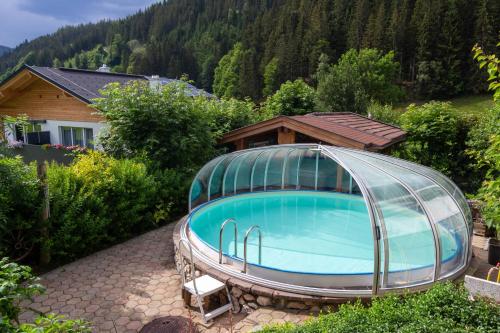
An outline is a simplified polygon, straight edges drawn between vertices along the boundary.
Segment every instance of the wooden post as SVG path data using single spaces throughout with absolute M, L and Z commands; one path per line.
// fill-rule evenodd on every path
M 291 130 L 290 129 L 281 127 L 281 128 L 278 129 L 278 144 L 291 144 L 295 143 L 295 131 Z
M 48 230 L 48 221 L 50 214 L 49 190 L 47 178 L 47 162 L 38 162 L 37 167 L 37 172 L 42 188 L 43 193 L 42 204 L 42 211 L 40 231 L 41 238 L 40 253 L 40 265 L 47 265 L 51 260 Z
M 235 141 L 236 150 L 241 150 L 245 149 L 244 143 L 244 139 L 242 138 Z

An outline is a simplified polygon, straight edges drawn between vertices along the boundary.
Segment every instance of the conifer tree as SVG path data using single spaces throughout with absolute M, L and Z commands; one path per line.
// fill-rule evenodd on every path
M 278 74 L 279 60 L 275 56 L 265 67 L 263 76 L 264 86 L 262 93 L 263 96 L 268 96 L 274 93 L 279 87 Z
M 365 29 L 366 22 L 368 18 L 369 12 L 368 4 L 367 0 L 359 0 L 355 2 L 355 6 L 353 11 L 350 17 L 350 24 L 348 34 L 347 44 L 348 48 L 360 49 L 362 45 L 363 36 Z

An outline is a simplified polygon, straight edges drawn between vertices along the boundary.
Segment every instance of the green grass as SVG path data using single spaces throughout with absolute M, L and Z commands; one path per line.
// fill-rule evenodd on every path
M 484 94 L 486 95 L 475 95 L 463 96 L 447 100 L 452 103 L 452 104 L 458 111 L 461 114 L 473 114 L 480 115 L 485 111 L 493 106 L 493 100 L 491 95 Z M 414 103 L 418 105 L 423 104 L 430 101 L 414 101 L 410 103 L 406 103 L 401 105 L 395 106 L 395 109 L 402 112 L 409 104 Z

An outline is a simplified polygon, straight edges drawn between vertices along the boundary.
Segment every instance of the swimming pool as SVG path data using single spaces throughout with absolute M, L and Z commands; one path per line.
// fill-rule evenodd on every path
M 195 253 L 213 268 L 253 283 L 306 293 L 344 295 L 343 291 L 377 294 L 387 290 L 425 287 L 436 281 L 453 278 L 462 274 L 470 261 L 470 214 L 463 195 L 451 181 L 435 171 L 415 164 L 381 155 L 362 151 L 317 145 L 284 145 L 236 152 L 216 158 L 202 168 L 193 182 L 190 194 L 190 213 L 186 219 L 183 235 L 195 249 Z M 221 234 L 221 226 L 229 219 L 234 219 L 234 224 L 228 223 Z M 245 256 L 244 239 L 248 232 L 247 252 Z M 238 230 L 235 238 L 233 226 Z

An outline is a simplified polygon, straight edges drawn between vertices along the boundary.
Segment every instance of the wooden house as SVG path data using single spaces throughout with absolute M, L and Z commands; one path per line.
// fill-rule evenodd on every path
M 5 80 L 0 85 L 0 120 L 5 116 L 18 116 L 24 114 L 29 117 L 29 125 L 22 129 L 18 127 L 11 130 L 0 121 L 0 135 L 9 141 L 21 141 L 31 144 L 60 144 L 66 146 L 78 145 L 92 148 L 96 137 L 105 125 L 101 116 L 97 114 L 95 109 L 90 106 L 92 100 L 101 96 L 99 92 L 106 85 L 113 82 L 124 84 L 131 81 L 145 81 L 152 85 L 167 84 L 177 80 L 151 76 L 111 73 L 105 65 L 96 71 L 61 68 L 38 67 L 26 65 Z M 189 94 L 196 95 L 207 93 L 188 84 L 187 89 Z

